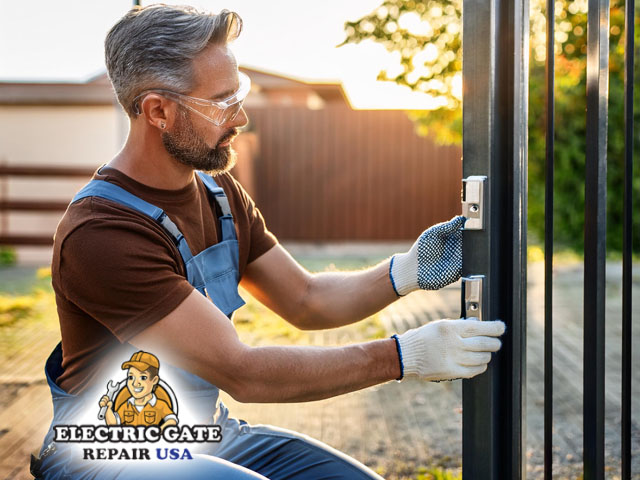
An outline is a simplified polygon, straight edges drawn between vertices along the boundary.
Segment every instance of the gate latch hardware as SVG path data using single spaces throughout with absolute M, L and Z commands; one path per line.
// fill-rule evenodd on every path
M 483 214 L 484 206 L 484 188 L 487 176 L 470 176 L 463 180 L 462 201 L 462 214 L 467 220 L 464 227 L 465 230 L 482 230 L 484 227 Z
M 482 309 L 483 287 L 483 283 L 484 275 L 474 275 L 462 278 L 462 290 L 464 302 L 464 318 L 475 317 L 482 321 Z

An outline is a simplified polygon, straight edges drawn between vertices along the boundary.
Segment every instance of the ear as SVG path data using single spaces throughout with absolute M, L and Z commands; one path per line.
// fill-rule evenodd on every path
M 176 113 L 176 104 L 159 94 L 155 93 L 148 93 L 139 103 L 140 110 L 145 119 L 150 125 L 164 131 L 169 126 Z
M 153 386 L 154 385 L 157 385 L 159 382 L 159 376 L 156 375 L 152 381 Z

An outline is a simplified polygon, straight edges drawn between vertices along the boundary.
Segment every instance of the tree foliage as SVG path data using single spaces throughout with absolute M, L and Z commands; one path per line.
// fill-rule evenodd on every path
M 420 134 L 431 134 L 441 143 L 460 143 L 462 138 L 461 79 L 462 61 L 461 28 L 462 0 L 386 0 L 370 14 L 345 25 L 345 44 L 371 40 L 383 44 L 388 51 L 399 53 L 399 73 L 392 75 L 383 70 L 378 78 L 407 86 L 432 97 L 437 106 L 434 110 L 409 112 Z M 584 177 L 586 142 L 586 97 L 587 0 L 556 0 L 555 25 L 555 60 L 556 64 L 555 113 L 555 236 L 556 245 L 582 250 L 584 219 Z M 624 110 L 624 4 L 623 0 L 611 0 L 610 21 L 610 51 L 607 226 L 607 244 L 612 251 L 620 251 L 622 246 L 622 208 L 623 204 Z M 540 240 L 544 235 L 545 79 L 546 31 L 545 0 L 531 0 L 529 136 L 529 231 Z M 634 216 L 634 244 L 639 252 L 640 217 Z M 640 106 L 640 88 L 635 88 L 634 111 Z M 640 187 L 637 163 L 635 170 L 634 192 Z M 636 21 L 636 40 L 640 33 L 640 24 Z M 640 120 L 640 115 L 635 114 L 636 126 Z
M 423 112 L 412 112 L 411 116 L 421 134 L 434 133 L 442 144 L 461 143 L 462 59 L 461 36 L 461 18 L 462 0 L 417 1 L 413 0 L 386 0 L 370 14 L 356 21 L 345 23 L 346 38 L 343 44 L 372 40 L 382 44 L 389 51 L 399 54 L 399 72 L 392 76 L 386 69 L 380 72 L 377 79 L 392 81 L 428 95 L 438 107 L 427 115 Z

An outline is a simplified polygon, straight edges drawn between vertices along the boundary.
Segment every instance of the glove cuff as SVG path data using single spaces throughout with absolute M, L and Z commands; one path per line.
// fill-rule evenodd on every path
M 395 291 L 398 296 L 403 296 L 415 290 L 419 289 L 417 274 L 418 268 L 418 263 L 417 250 L 413 248 L 409 252 L 402 254 L 397 254 L 392 257 L 389 272 L 390 279 Z
M 420 362 L 423 358 L 424 354 L 421 352 L 423 344 L 416 329 L 412 329 L 398 336 L 398 343 L 400 348 L 404 371 L 404 375 L 418 375 L 420 371 L 419 366 Z
M 395 340 L 396 349 L 398 357 L 400 370 L 400 376 L 395 380 L 399 382 L 404 378 L 404 364 L 398 335 L 396 334 L 395 334 L 390 337 Z

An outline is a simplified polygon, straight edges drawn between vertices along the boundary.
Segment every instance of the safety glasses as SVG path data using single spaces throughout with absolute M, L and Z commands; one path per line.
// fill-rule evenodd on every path
M 245 74 L 240 71 L 238 75 L 239 83 L 239 87 L 237 91 L 223 100 L 218 101 L 214 101 L 193 97 L 168 90 L 162 89 L 152 89 L 144 91 L 134 99 L 134 110 L 137 114 L 141 113 L 138 102 L 141 98 L 150 93 L 157 93 L 176 102 L 214 124 L 220 126 L 234 119 L 242 108 L 243 103 L 251 88 L 251 79 Z

